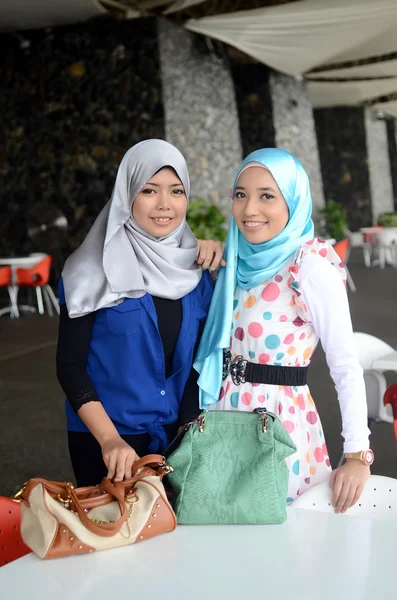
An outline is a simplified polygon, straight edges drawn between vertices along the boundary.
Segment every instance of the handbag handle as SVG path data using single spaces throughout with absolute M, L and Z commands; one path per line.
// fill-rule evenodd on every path
M 29 507 L 29 496 L 31 492 L 38 484 L 42 484 L 44 489 L 52 496 L 57 498 L 67 491 L 69 502 L 73 502 L 74 508 L 84 526 L 93 533 L 105 537 L 110 537 L 118 533 L 128 517 L 126 504 L 124 497 L 124 486 L 122 483 L 118 484 L 113 484 L 108 478 L 104 478 L 100 485 L 101 488 L 118 502 L 121 517 L 114 522 L 105 524 L 93 522 L 87 515 L 80 503 L 78 492 L 71 483 L 62 483 L 44 480 L 46 479 L 35 478 L 28 481 L 25 487 L 16 495 L 15 499 L 23 501 Z M 129 481 L 132 484 L 140 479 L 139 476 Z M 95 490 L 97 489 L 94 485 L 91 489 Z M 108 503 L 105 498 L 103 504 Z M 91 488 L 82 488 L 86 491 Z
M 120 518 L 111 523 L 101 523 L 93 522 L 84 511 L 74 488 L 69 487 L 70 496 L 76 511 L 83 525 L 90 531 L 95 534 L 106 537 L 112 536 L 118 533 L 128 518 L 128 512 L 124 497 L 124 486 L 114 485 L 108 478 L 104 478 L 100 486 L 117 501 L 120 509 Z
M 141 458 L 133 464 L 132 471 L 133 477 L 141 468 L 146 467 L 154 468 L 159 467 L 164 467 L 166 471 L 167 466 L 165 459 L 162 455 L 155 454 L 151 454 Z M 160 477 L 164 474 L 160 468 L 159 470 Z M 127 482 L 130 480 L 126 480 Z

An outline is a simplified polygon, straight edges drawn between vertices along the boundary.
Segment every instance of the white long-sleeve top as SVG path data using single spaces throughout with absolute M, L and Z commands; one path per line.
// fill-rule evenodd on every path
M 328 366 L 336 389 L 342 417 L 342 435 L 344 439 L 344 453 L 357 452 L 368 448 L 370 431 L 368 430 L 366 392 L 362 369 L 359 363 L 356 351 L 347 293 L 345 287 L 339 274 L 329 261 L 316 254 L 308 254 L 303 259 L 300 266 L 300 290 L 304 301 L 307 307 L 311 322 L 325 352 Z

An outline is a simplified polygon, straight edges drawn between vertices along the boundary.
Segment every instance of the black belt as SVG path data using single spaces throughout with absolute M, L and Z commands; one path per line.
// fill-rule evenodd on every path
M 232 361 L 230 350 L 224 351 L 223 368 L 223 381 L 230 374 L 233 382 L 236 386 L 246 382 L 274 385 L 293 386 L 302 386 L 307 384 L 307 377 L 308 367 L 293 367 L 270 365 L 249 362 L 241 356 L 236 356 Z

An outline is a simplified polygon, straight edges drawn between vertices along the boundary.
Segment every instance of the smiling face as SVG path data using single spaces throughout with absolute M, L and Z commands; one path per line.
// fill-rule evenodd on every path
M 249 243 L 256 244 L 262 243 L 270 240 L 277 236 L 287 225 L 289 218 L 289 211 L 285 200 L 273 177 L 268 169 L 253 165 L 242 172 L 237 182 L 234 194 L 232 210 L 235 221 L 240 231 Z
M 182 222 L 186 216 L 187 208 L 187 199 L 183 185 L 173 169 L 167 167 L 162 169 L 154 175 L 149 180 L 138 194 L 134 201 L 132 210 L 133 217 L 138 225 L 149 234 L 156 238 L 169 236 Z

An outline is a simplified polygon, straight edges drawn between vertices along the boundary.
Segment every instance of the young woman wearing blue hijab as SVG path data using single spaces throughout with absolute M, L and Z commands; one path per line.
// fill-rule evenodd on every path
M 197 373 L 191 367 L 214 287 L 211 278 L 203 269 L 217 266 L 222 256 L 221 246 L 211 242 L 198 243 L 186 221 L 190 184 L 185 159 L 175 147 L 164 140 L 145 140 L 129 149 L 120 164 L 111 198 L 98 217 L 83 243 L 66 261 L 59 288 L 61 309 L 57 356 L 57 375 L 67 398 L 66 404 L 69 450 L 78 486 L 97 485 L 106 474 L 117 481 L 131 476 L 131 467 L 139 456 L 164 450 L 176 433 L 178 426 L 198 413 Z
M 289 153 L 280 149 L 268 148 L 253 152 L 244 160 L 237 173 L 232 191 L 233 202 L 231 223 L 225 250 L 226 266 L 220 272 L 195 364 L 199 373 L 200 399 L 201 408 L 215 410 L 252 410 L 263 406 L 278 416 L 299 450 L 287 460 L 290 472 L 287 502 L 291 502 L 312 486 L 330 478 L 331 467 L 320 419 L 306 382 L 308 366 L 319 339 L 325 351 L 330 372 L 335 384 L 341 411 L 346 462 L 332 473 L 330 481 L 333 491 L 333 504 L 337 512 L 344 512 L 358 500 L 370 472 L 373 454 L 369 449 L 365 387 L 362 372 L 356 354 L 345 282 L 345 270 L 333 248 L 323 240 L 313 238 L 312 203 L 308 178 L 300 162 Z

